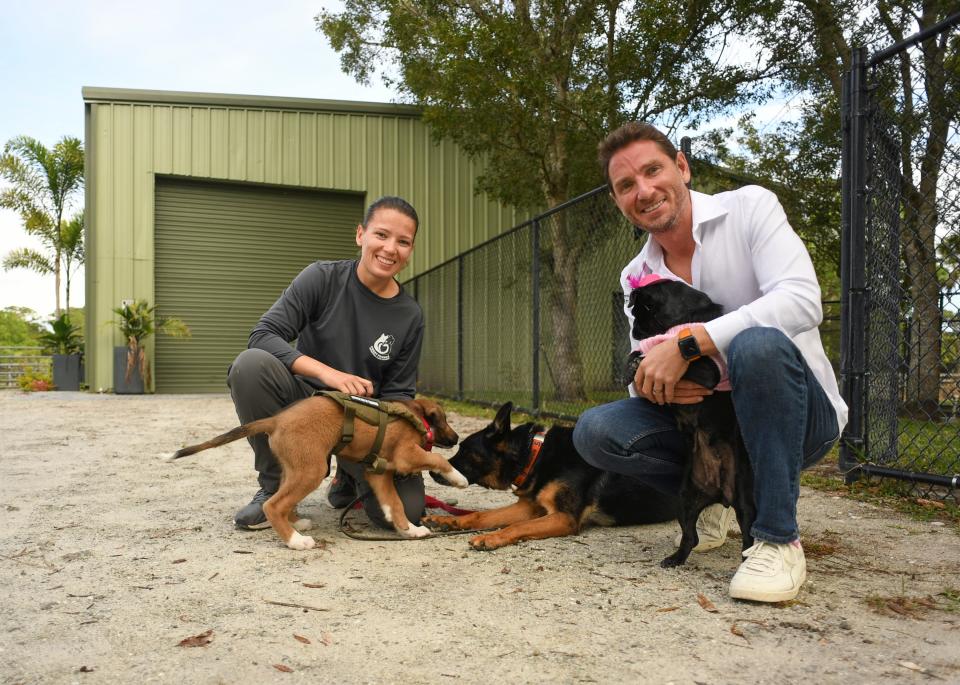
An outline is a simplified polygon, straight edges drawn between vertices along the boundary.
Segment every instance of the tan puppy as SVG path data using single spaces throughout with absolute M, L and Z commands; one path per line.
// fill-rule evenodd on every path
M 291 405 L 274 416 L 245 424 L 203 443 L 181 449 L 172 456 L 171 460 L 257 434 L 267 433 L 270 448 L 282 467 L 283 473 L 279 489 L 262 507 L 272 527 L 290 549 L 305 550 L 315 547 L 315 540 L 298 532 L 313 527 L 310 519 L 298 519 L 296 508 L 299 502 L 317 488 L 328 473 L 328 456 L 340 440 L 344 411 L 336 401 L 322 396 L 314 396 Z M 405 537 L 423 537 L 431 533 L 426 527 L 414 525 L 408 520 L 394 485 L 394 473 L 406 474 L 427 470 L 441 473 L 450 484 L 460 487 L 468 486 L 467 479 L 441 456 L 425 450 L 421 445 L 423 437 L 408 421 L 400 419 L 387 424 L 380 454 L 388 463 L 386 472 L 378 474 L 366 470 L 365 476 L 387 520 Z M 449 425 L 441 406 L 429 399 L 398 401 L 433 428 L 435 444 L 444 447 L 456 446 L 458 436 Z M 357 418 L 354 423 L 354 439 L 339 453 L 338 458 L 359 462 L 371 451 L 378 429 Z

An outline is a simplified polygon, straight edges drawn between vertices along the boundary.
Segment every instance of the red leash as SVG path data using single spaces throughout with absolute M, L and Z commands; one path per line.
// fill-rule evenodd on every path
M 425 508 L 430 508 L 441 509 L 455 516 L 473 513 L 474 510 L 461 509 L 448 504 L 436 498 L 429 495 L 425 495 Z M 353 504 L 353 509 L 362 509 L 362 502 L 359 500 Z
M 472 513 L 474 510 L 463 509 L 455 507 L 444 502 L 429 495 L 425 495 L 425 506 L 428 508 L 438 508 L 456 516 Z

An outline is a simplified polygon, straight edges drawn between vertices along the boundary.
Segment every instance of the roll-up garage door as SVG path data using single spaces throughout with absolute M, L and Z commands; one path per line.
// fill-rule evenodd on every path
M 298 273 L 315 260 L 356 257 L 355 228 L 362 218 L 363 200 L 359 195 L 236 184 L 227 184 L 160 178 L 156 181 L 155 220 L 155 285 L 157 314 L 182 318 L 191 328 L 192 337 L 184 340 L 157 335 L 154 374 L 158 393 L 226 392 L 226 370 L 235 356 L 245 348 L 252 327 Z

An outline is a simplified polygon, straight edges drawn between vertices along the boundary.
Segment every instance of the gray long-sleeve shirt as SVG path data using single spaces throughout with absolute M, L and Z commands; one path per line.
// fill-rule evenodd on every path
M 423 335 L 423 315 L 418 303 L 403 290 L 391 298 L 380 297 L 363 285 L 356 274 L 357 264 L 355 260 L 316 262 L 306 267 L 293 281 L 255 326 L 248 340 L 248 347 L 262 349 L 274 355 L 289 368 L 301 355 L 307 355 L 340 371 L 370 379 L 374 386 L 374 396 L 382 398 L 413 398 Z M 320 389 L 327 389 L 318 379 L 305 377 L 306 381 Z M 295 339 L 297 343 L 295 349 L 288 344 Z

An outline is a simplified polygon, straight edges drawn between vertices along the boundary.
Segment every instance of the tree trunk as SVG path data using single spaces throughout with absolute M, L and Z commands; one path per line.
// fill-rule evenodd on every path
M 65 268 L 64 272 L 65 290 L 65 296 L 64 307 L 69 319 L 70 305 L 70 288 L 71 280 L 69 270 L 69 263 Z
M 924 205 L 931 204 L 921 198 L 917 198 L 921 206 L 908 207 L 904 223 L 905 235 L 905 257 L 909 279 L 909 292 L 914 311 L 909 321 L 907 360 L 908 364 L 904 395 L 904 405 L 907 413 L 918 418 L 935 418 L 939 415 L 941 317 L 935 248 L 934 224 L 924 215 Z
M 548 237 L 550 249 L 550 269 L 552 277 L 548 291 L 553 336 L 547 349 L 551 359 L 550 367 L 558 401 L 581 401 L 586 399 L 583 363 L 581 358 L 577 325 L 577 290 L 580 249 L 570 242 L 567 227 L 567 217 L 561 212 L 550 217 Z
M 57 248 L 55 258 L 55 286 L 56 290 L 55 307 L 55 317 L 59 317 L 62 311 L 61 306 L 60 294 L 61 286 L 61 271 L 60 267 L 61 259 L 61 250 Z
M 942 329 L 936 229 L 940 219 L 936 201 L 943 169 L 943 158 L 951 120 L 956 118 L 944 96 L 944 54 L 934 40 L 925 42 L 923 71 L 926 79 L 925 86 L 927 113 L 917 113 L 914 102 L 911 61 L 907 53 L 900 54 L 899 63 L 904 99 L 903 121 L 908 124 L 925 119 L 926 130 L 922 156 L 917 161 L 919 180 L 914 186 L 914 139 L 902 124 L 901 151 L 903 174 L 905 245 L 904 253 L 909 279 L 909 290 L 913 306 L 913 316 L 910 322 L 907 377 L 904 392 L 905 409 L 908 414 L 921 418 L 941 418 L 940 393 L 942 364 L 941 345 Z M 935 19 L 928 19 L 924 23 L 931 24 Z

